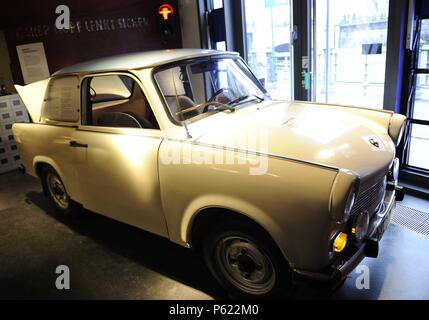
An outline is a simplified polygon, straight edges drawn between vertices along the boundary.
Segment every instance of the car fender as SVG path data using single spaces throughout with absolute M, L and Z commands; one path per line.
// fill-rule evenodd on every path
M 63 182 L 66 188 L 67 188 L 67 181 L 65 181 L 63 171 L 61 170 L 59 165 L 51 158 L 46 156 L 40 155 L 36 155 L 33 160 L 33 164 L 34 172 L 40 177 L 38 178 L 43 178 L 40 176 L 40 172 L 37 172 L 37 166 L 40 164 L 46 164 L 52 167 L 58 174 L 60 178 Z
M 192 229 L 197 216 L 202 213 L 205 209 L 214 208 L 235 212 L 244 216 L 250 219 L 256 223 L 261 227 L 269 234 L 280 249 L 285 257 L 288 259 L 287 254 L 284 249 L 286 245 L 286 240 L 282 235 L 281 227 L 265 212 L 252 203 L 243 200 L 236 197 L 220 194 L 206 194 L 196 198 L 190 202 L 183 215 L 180 224 L 180 232 L 179 239 L 175 239 L 185 244 L 189 247 L 191 244 Z

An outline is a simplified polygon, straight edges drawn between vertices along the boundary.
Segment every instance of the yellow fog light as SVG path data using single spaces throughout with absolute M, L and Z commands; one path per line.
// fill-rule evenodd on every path
M 335 252 L 339 252 L 343 251 L 347 243 L 347 234 L 345 233 L 340 232 L 336 237 L 333 243 L 333 251 Z

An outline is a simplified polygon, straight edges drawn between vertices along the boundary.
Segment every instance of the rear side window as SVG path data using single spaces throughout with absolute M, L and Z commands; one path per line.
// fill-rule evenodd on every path
M 56 77 L 51 79 L 48 85 L 43 108 L 42 117 L 45 120 L 49 120 L 65 122 L 75 122 L 79 121 L 80 98 L 79 79 L 77 76 L 67 76 L 63 77 Z

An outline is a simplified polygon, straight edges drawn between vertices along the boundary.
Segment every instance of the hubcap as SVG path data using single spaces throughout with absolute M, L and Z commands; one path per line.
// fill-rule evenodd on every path
M 273 287 L 275 283 L 275 273 L 273 265 L 268 256 L 255 244 L 249 240 L 241 237 L 227 237 L 220 240 L 217 246 L 217 259 L 222 273 L 230 282 L 243 291 L 250 294 L 264 294 L 270 291 Z
M 64 186 L 60 179 L 55 175 L 55 174 L 49 173 L 47 177 L 47 183 L 49 192 L 52 198 L 59 207 L 63 209 L 67 209 L 69 205 L 69 198 L 67 194 Z

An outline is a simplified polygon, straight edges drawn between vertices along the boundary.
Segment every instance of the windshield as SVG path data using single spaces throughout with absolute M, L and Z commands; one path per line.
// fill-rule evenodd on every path
M 215 58 L 211 57 L 195 61 L 180 62 L 170 67 L 155 71 L 154 77 L 165 100 L 169 112 L 174 120 L 178 122 L 189 120 L 194 121 L 217 112 L 224 111 L 232 112 L 239 107 L 248 105 L 247 102 L 260 102 L 268 98 L 267 94 L 265 90 L 243 62 L 239 59 L 227 58 Z

